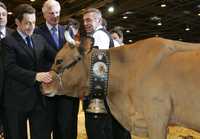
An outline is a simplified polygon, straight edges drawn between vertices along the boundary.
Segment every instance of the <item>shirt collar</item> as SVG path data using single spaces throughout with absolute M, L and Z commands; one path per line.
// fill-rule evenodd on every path
M 50 32 L 51 30 L 54 26 L 53 26 L 46 22 L 47 27 L 49 30 Z M 58 25 L 57 25 L 55 27 L 58 31 Z
M 94 30 L 96 31 L 104 27 L 101 25 L 99 26 Z
M 26 42 L 26 39 L 27 35 L 19 30 L 18 28 L 17 31 L 21 37 L 22 37 L 25 42 Z
M 97 26 L 95 30 L 92 32 L 87 34 L 87 35 L 92 36 L 93 36 L 94 33 L 98 30 L 104 27 L 102 25 L 98 25 L 100 26 Z
M 4 27 L 5 28 L 0 28 L 0 32 L 2 32 L 2 37 L 3 39 L 6 35 L 6 28 Z

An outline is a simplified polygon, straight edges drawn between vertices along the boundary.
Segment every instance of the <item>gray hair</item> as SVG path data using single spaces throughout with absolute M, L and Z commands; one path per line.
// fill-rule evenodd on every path
M 45 1 L 44 5 L 43 3 L 42 11 L 44 14 L 47 10 L 48 12 L 48 9 L 54 6 L 57 6 L 60 12 L 61 8 L 60 3 L 58 1 L 54 0 L 48 0 L 46 1 Z
M 6 5 L 2 2 L 0 0 L 0 7 L 1 7 L 7 11 L 7 9 Z
M 100 10 L 95 8 L 89 8 L 84 11 L 84 15 L 88 13 L 95 13 L 95 15 L 97 18 L 102 20 L 102 14 Z

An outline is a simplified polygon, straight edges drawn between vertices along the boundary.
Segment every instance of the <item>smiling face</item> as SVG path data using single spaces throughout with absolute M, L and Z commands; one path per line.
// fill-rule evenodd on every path
M 45 2 L 43 7 L 42 9 L 43 15 L 47 23 L 51 25 L 51 26 L 55 26 L 59 23 L 60 17 L 60 13 L 61 9 L 60 5 L 58 1 L 50 0 L 49 0 Z
M 46 12 L 44 12 L 44 17 L 47 22 L 48 23 L 53 26 L 57 25 L 59 23 L 60 15 L 60 9 L 56 6 L 52 6 L 51 8 L 50 6 Z
M 85 14 L 84 14 L 83 18 L 85 31 L 89 34 L 94 32 L 95 31 L 97 27 L 101 25 L 101 17 L 96 14 L 98 13 L 93 12 L 89 12 Z

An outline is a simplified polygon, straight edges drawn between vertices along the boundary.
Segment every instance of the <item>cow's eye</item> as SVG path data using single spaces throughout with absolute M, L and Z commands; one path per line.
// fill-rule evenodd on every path
M 62 64 L 63 62 L 63 60 L 62 59 L 58 59 L 57 61 L 56 59 L 56 65 Z

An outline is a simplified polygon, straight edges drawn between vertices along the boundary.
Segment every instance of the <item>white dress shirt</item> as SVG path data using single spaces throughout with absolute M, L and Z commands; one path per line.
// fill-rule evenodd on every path
M 5 28 L 1 28 L 0 31 L 1 32 L 0 37 L 1 39 L 5 38 L 6 34 L 6 28 L 4 27 Z
M 27 44 L 26 39 L 27 35 L 19 30 L 18 28 L 17 31 L 19 34 L 23 39 L 26 44 Z
M 96 28 L 96 30 L 92 36 L 94 39 L 94 46 L 98 46 L 99 49 L 109 49 L 110 40 L 109 36 L 103 31 L 98 29 L 100 29 L 104 27 L 100 26 Z
M 52 30 L 53 26 L 52 26 L 46 22 L 47 27 L 50 32 L 52 33 Z M 56 35 L 59 36 L 58 29 L 58 25 L 55 26 L 56 30 Z

